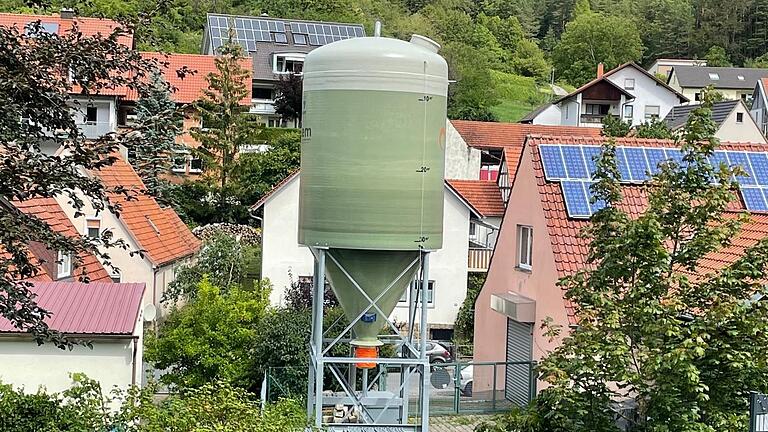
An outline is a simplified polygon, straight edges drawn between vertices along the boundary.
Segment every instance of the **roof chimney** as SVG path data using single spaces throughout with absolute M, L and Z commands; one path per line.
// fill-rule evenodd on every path
M 74 9 L 70 8 L 63 7 L 60 11 L 60 18 L 69 20 L 73 19 L 75 14 Z
M 604 65 L 601 61 L 597 66 L 597 77 L 598 79 L 602 77 L 604 74 Z

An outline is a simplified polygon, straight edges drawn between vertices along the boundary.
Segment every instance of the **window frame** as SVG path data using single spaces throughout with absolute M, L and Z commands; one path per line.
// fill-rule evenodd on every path
M 634 109 L 633 105 L 629 104 L 630 105 L 624 105 L 623 113 L 622 113 L 624 118 L 630 118 L 630 119 L 634 117 Z M 629 115 L 627 115 L 627 109 L 629 109 Z
M 516 267 L 524 270 L 531 271 L 532 269 L 533 237 L 533 226 L 528 225 L 517 224 L 517 263 Z M 523 244 L 523 233 L 527 231 L 526 245 Z M 526 255 L 527 261 L 523 262 L 524 255 Z
M 101 221 L 101 217 L 97 216 L 92 216 L 90 217 L 86 217 L 84 223 L 84 233 L 87 237 L 92 238 L 100 238 L 102 231 Z M 91 227 L 89 227 L 89 222 L 94 222 L 98 222 L 98 233 L 95 237 L 90 234 Z
M 57 251 L 57 279 L 67 278 L 72 276 L 73 271 L 72 254 L 67 252 L 66 254 L 61 251 Z
M 119 269 L 115 269 L 113 268 L 110 273 L 110 277 L 113 283 L 121 283 L 122 281 L 122 274 Z
M 658 119 L 660 118 L 660 106 L 658 105 L 645 105 L 644 110 L 644 118 L 645 120 Z M 656 114 L 649 114 L 649 108 L 656 108 Z
M 737 112 L 736 115 L 736 123 L 739 124 L 743 124 L 744 122 L 744 113 L 740 112 Z
M 634 78 L 625 78 L 624 81 L 624 89 L 629 90 L 633 90 L 635 89 L 635 85 L 636 83 Z M 630 83 L 631 81 L 631 85 Z
M 86 106 L 86 110 L 84 116 L 84 123 L 87 124 L 97 124 L 98 122 L 98 107 L 92 105 L 90 106 Z M 90 115 L 91 111 L 93 114 L 93 120 L 90 120 Z

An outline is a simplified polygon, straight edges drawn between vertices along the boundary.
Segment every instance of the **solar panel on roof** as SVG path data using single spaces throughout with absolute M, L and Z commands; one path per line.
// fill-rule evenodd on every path
M 764 195 L 762 188 L 752 187 L 741 187 L 740 189 L 743 197 L 746 208 L 751 211 L 768 211 L 768 204 Z
M 632 181 L 646 181 L 648 177 L 647 173 L 651 170 L 649 170 L 645 155 L 645 149 L 639 148 L 628 147 L 623 150 L 627 161 L 630 177 Z
M 274 33 L 273 34 L 273 38 L 276 43 L 287 43 L 287 37 L 285 33 L 276 32 Z
M 749 160 L 745 152 L 740 152 L 728 151 L 727 154 L 729 160 L 732 166 L 740 166 L 746 175 L 740 175 L 734 177 L 741 185 L 756 185 L 756 183 Z
M 357 26 L 333 24 L 309 24 L 292 22 L 290 24 L 292 31 L 296 31 L 307 34 L 310 45 L 324 45 L 332 42 L 351 38 L 365 36 L 361 27 Z
M 569 179 L 588 179 L 589 177 L 583 153 L 580 146 L 563 145 L 561 149 L 563 156 L 564 164 Z
M 616 162 L 620 176 L 620 181 L 627 182 L 631 181 L 631 176 L 625 155 L 625 147 L 616 147 Z
M 650 172 L 654 175 L 660 172 L 660 165 L 668 160 L 667 159 L 664 150 L 660 148 L 648 148 L 644 150 L 648 161 Z
M 562 181 L 561 185 L 568 215 L 573 218 L 589 218 L 592 214 L 585 186 L 583 181 Z
M 584 146 L 583 149 L 584 158 L 587 166 L 588 173 L 590 178 L 594 178 L 596 171 L 596 163 L 601 153 L 600 147 L 594 146 Z
M 543 145 L 538 146 L 542 162 L 546 180 L 566 179 L 567 177 L 560 148 L 559 146 Z
M 665 148 L 664 150 L 667 158 L 677 163 L 681 168 L 687 166 L 683 160 L 683 156 L 682 151 L 678 148 Z
M 762 186 L 768 186 L 768 156 L 764 153 L 748 153 L 748 157 L 753 169 L 754 174 L 756 183 Z

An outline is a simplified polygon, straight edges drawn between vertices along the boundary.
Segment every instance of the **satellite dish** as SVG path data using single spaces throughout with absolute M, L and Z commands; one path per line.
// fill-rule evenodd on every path
M 148 304 L 144 307 L 143 312 L 143 318 L 145 322 L 149 322 L 154 321 L 157 315 L 157 311 L 156 307 L 152 304 Z

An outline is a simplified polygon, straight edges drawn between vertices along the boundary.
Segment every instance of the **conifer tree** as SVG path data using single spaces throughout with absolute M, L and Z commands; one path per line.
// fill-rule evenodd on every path
M 163 174 L 168 172 L 172 164 L 173 152 L 177 149 L 176 138 L 181 131 L 176 105 L 171 96 L 169 85 L 160 74 L 156 73 L 152 78 L 148 93 L 137 102 L 136 110 L 137 120 L 135 130 L 143 134 L 146 139 L 141 141 L 141 145 L 129 150 L 129 161 L 133 165 L 145 184 L 148 193 L 160 197 L 167 186 L 167 181 L 162 178 Z

